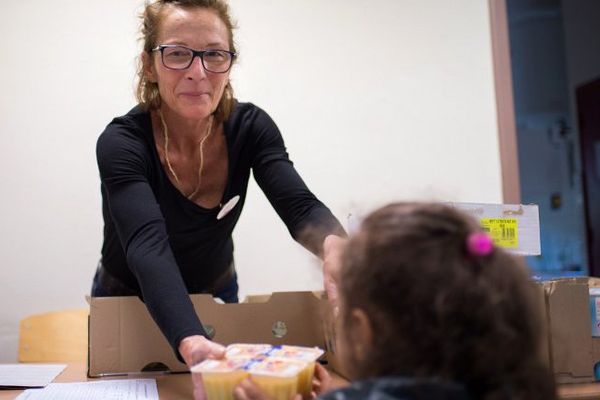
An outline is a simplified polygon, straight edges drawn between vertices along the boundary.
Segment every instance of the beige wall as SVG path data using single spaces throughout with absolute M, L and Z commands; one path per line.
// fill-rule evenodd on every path
M 344 221 L 348 213 L 363 212 L 390 200 L 411 199 L 499 202 L 502 198 L 487 1 L 475 0 L 440 1 L 436 0 L 327 0 L 235 0 L 230 2 L 239 25 L 238 38 L 241 58 L 232 78 L 240 101 L 252 101 L 268 111 L 281 128 L 293 161 L 310 187 Z M 107 0 L 101 2 L 18 0 L 5 0 L 0 35 L 4 42 L 0 58 L 0 133 L 2 141 L 0 164 L 2 199 L 0 233 L 0 362 L 15 361 L 18 321 L 26 315 L 62 308 L 83 306 L 100 250 L 102 227 L 98 178 L 94 155 L 95 139 L 112 117 L 126 112 L 134 103 L 132 94 L 139 1 Z M 320 288 L 319 267 L 315 259 L 294 243 L 256 185 L 252 181 L 244 213 L 235 234 L 241 294 Z

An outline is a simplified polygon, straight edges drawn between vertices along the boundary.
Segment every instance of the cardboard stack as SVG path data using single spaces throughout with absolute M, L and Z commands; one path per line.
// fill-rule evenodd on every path
M 214 340 L 225 345 L 233 343 L 267 343 L 319 347 L 326 350 L 325 358 L 333 370 L 342 375 L 344 370 L 336 357 L 334 332 L 329 304 L 319 292 L 287 292 L 252 297 L 246 302 L 238 304 L 218 304 L 208 295 L 192 295 L 191 299 L 208 332 L 212 332 Z M 177 360 L 171 348 L 151 318 L 144 304 L 136 297 L 90 298 L 88 376 L 93 377 L 137 373 L 145 371 L 166 370 L 173 372 L 188 371 L 187 367 Z M 542 312 L 546 330 L 543 347 L 546 358 L 559 383 L 595 381 L 594 367 L 600 360 L 600 337 L 592 337 L 589 287 L 600 287 L 600 279 L 588 278 L 571 278 L 534 283 L 542 299 Z M 456 207 L 476 217 L 492 236 L 496 243 L 519 255 L 540 255 L 539 213 L 536 205 L 498 205 L 467 203 L 450 203 Z
M 320 293 L 308 292 L 286 292 L 263 296 L 250 296 L 247 302 L 236 304 L 218 304 L 208 295 L 192 295 L 191 299 L 208 332 L 213 332 L 215 341 L 225 345 L 233 343 L 257 343 L 284 344 L 304 346 L 316 346 L 326 350 L 325 358 L 331 369 L 344 376 L 343 368 L 335 354 L 335 336 L 329 303 Z M 144 371 L 163 370 L 174 372 L 187 371 L 187 367 L 177 360 L 171 348 L 151 318 L 144 304 L 136 297 L 90 298 L 90 318 L 88 372 L 89 377 L 135 373 Z M 486 204 L 474 203 L 447 203 L 475 217 L 490 234 L 496 243 L 514 253 L 522 255 L 540 254 L 539 213 L 537 205 Z
M 252 302 L 236 304 L 218 304 L 208 295 L 192 295 L 191 299 L 208 330 L 214 334 L 213 340 L 223 344 L 240 343 L 267 343 L 319 347 L 326 350 L 325 359 L 333 370 L 344 376 L 343 369 L 336 357 L 332 325 L 327 301 L 318 293 L 308 292 L 273 293 L 262 302 Z M 177 360 L 170 346 L 151 318 L 144 304 L 136 297 L 91 298 L 88 373 L 90 377 L 131 374 L 145 371 L 166 370 L 173 372 L 188 371 L 187 367 Z M 541 296 L 546 333 L 543 348 L 551 369 L 554 373 L 558 383 L 590 382 L 595 380 L 594 367 L 600 360 L 600 337 L 592 337 L 592 320 L 589 310 L 589 287 L 600 287 L 600 278 L 569 278 L 534 283 Z
M 596 363 L 600 362 L 600 337 L 592 337 L 592 319 L 590 313 L 590 304 L 589 287 L 600 287 L 600 278 L 566 278 L 541 282 L 536 283 L 542 296 L 544 307 L 544 317 L 547 332 L 546 353 L 550 366 L 558 383 L 566 383 L 589 382 L 595 381 L 594 370 Z

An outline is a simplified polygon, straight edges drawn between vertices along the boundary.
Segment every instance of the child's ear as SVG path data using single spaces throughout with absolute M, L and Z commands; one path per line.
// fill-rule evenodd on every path
M 363 309 L 356 308 L 351 311 L 350 319 L 351 317 L 351 330 L 350 334 L 352 350 L 357 361 L 361 362 L 365 360 L 372 347 L 373 341 L 373 331 L 371 322 L 367 314 Z
M 152 60 L 151 55 L 145 51 L 140 54 L 142 65 L 142 69 L 144 76 L 148 82 L 153 82 L 154 84 L 157 80 L 154 66 Z

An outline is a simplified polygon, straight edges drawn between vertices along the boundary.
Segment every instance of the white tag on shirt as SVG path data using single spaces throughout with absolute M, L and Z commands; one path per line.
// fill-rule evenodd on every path
M 236 206 L 240 199 L 240 195 L 236 195 L 223 205 L 220 211 L 217 216 L 217 220 L 219 220 L 226 216 L 232 209 Z

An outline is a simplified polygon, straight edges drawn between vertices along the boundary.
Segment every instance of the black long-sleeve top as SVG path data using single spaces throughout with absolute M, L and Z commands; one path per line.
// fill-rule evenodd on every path
M 224 126 L 228 155 L 228 175 L 221 205 L 239 194 L 240 201 L 221 221 L 216 218 L 221 206 L 211 209 L 204 208 L 187 199 L 170 181 L 160 161 L 153 135 L 150 113 L 137 106 L 125 115 L 114 119 L 100 136 L 97 143 L 97 157 L 101 180 L 104 224 L 104 242 L 102 248 L 102 264 L 110 274 L 138 293 L 145 302 L 150 313 L 177 354 L 178 343 L 186 336 L 205 333 L 187 293 L 197 293 L 208 287 L 227 270 L 233 259 L 232 232 L 240 216 L 244 203 L 251 169 L 257 182 L 293 237 L 314 252 L 318 252 L 323 238 L 330 233 L 343 234 L 343 229 L 331 212 L 311 193 L 298 174 L 288 156 L 280 132 L 268 114 L 251 103 L 238 103 Z M 312 233 L 303 241 L 302 232 L 308 229 Z

